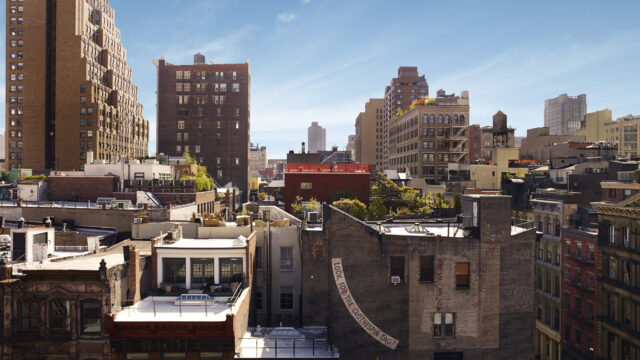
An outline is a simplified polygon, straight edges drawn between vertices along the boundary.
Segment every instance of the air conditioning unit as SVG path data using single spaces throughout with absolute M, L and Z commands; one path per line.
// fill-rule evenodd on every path
M 401 280 L 399 276 L 391 276 L 391 282 L 394 286 L 401 283 Z
M 141 224 L 143 223 L 143 219 L 141 218 L 134 218 L 133 221 L 134 224 Z

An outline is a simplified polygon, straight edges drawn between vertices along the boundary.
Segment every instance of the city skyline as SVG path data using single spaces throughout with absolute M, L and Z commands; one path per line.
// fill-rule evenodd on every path
M 139 88 L 139 100 L 144 106 L 144 117 L 151 121 L 149 149 L 152 154 L 156 147 L 156 72 L 151 60 L 163 54 L 169 63 L 184 63 L 199 51 L 217 63 L 242 63 L 248 57 L 252 68 L 252 112 L 251 141 L 266 145 L 272 158 L 284 157 L 288 150 L 297 150 L 306 137 L 306 128 L 315 120 L 327 129 L 327 146 L 345 147 L 348 135 L 354 133 L 355 119 L 369 98 L 380 98 L 399 66 L 417 66 L 426 76 L 433 95 L 440 88 L 459 95 L 462 90 L 470 90 L 470 124 L 490 125 L 492 114 L 500 109 L 508 114 L 517 136 L 523 136 L 528 128 L 543 126 L 544 100 L 563 94 L 587 93 L 589 112 L 609 107 L 615 118 L 631 113 L 638 113 L 633 85 L 640 79 L 633 60 L 640 51 L 636 38 L 640 35 L 640 28 L 632 23 L 633 15 L 640 10 L 638 4 L 627 2 L 615 7 L 595 7 L 595 3 L 554 5 L 555 12 L 548 12 L 545 4 L 529 7 L 518 4 L 494 5 L 463 3 L 429 6 L 417 3 L 399 8 L 390 3 L 340 2 L 311 0 L 270 3 L 250 2 L 251 11 L 244 14 L 247 4 L 201 1 L 185 3 L 136 1 L 113 0 L 111 4 L 116 12 L 116 26 L 121 30 L 128 63 L 133 69 L 133 81 Z M 407 36 L 406 24 L 421 24 L 412 36 Z M 190 19 L 179 26 L 165 26 L 176 19 Z M 526 11 L 526 20 L 518 16 Z M 247 16 L 226 16 L 233 13 Z

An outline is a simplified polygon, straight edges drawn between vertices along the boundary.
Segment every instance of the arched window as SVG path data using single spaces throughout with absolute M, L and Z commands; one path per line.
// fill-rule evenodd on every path
M 447 113 L 447 115 L 445 115 L 444 120 L 445 120 L 444 122 L 445 124 L 449 124 L 450 122 L 450 117 Z
M 462 125 L 466 124 L 465 121 L 465 117 L 464 115 L 460 115 L 459 122 Z
M 428 122 L 428 115 L 426 114 L 424 114 L 423 119 L 423 124 L 427 124 Z
M 435 124 L 435 117 L 432 113 L 430 116 L 429 114 L 429 124 Z
M 443 122 L 443 116 L 444 115 L 440 114 L 438 116 L 438 124 L 442 124 Z
M 81 319 L 82 323 L 81 328 L 81 333 L 90 335 L 91 334 L 99 334 L 102 332 L 101 323 L 102 313 L 101 306 L 101 302 L 97 300 L 92 299 L 82 301 L 81 306 Z
M 458 124 L 458 116 L 459 115 L 455 114 L 453 116 L 453 122 L 454 124 Z

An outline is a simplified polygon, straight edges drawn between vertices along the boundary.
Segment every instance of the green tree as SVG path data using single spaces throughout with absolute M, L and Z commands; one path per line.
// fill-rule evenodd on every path
M 215 183 L 212 177 L 207 173 L 207 167 L 198 163 L 188 152 L 184 152 L 183 155 L 187 164 L 196 165 L 196 171 L 195 176 L 189 174 L 186 168 L 187 172 L 181 176 L 181 179 L 191 179 L 196 181 L 196 187 L 197 191 L 207 191 L 211 190 L 215 188 Z
M 462 196 L 460 193 L 456 193 L 454 197 L 454 204 L 453 204 L 455 209 L 461 209 L 462 207 Z
M 296 196 L 294 203 L 291 204 L 291 212 L 294 214 L 302 213 L 302 204 L 301 206 L 302 197 L 298 195 L 299 196 Z
M 368 215 L 369 219 L 379 219 L 384 217 L 388 213 L 388 209 L 387 208 L 382 200 L 378 198 L 379 199 L 374 199 L 369 203 L 368 210 Z
M 363 203 L 356 199 L 340 199 L 342 200 L 334 201 L 332 205 L 349 214 L 361 220 L 365 218 L 367 214 L 367 207 Z
M 315 198 L 311 198 L 308 203 L 307 202 L 304 206 L 305 210 L 310 211 L 315 211 L 319 209 L 320 208 L 320 204 Z

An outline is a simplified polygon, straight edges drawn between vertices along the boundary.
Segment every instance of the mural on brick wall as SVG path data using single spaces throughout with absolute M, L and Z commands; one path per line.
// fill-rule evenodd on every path
M 340 295 L 345 305 L 352 316 L 361 327 L 375 339 L 384 345 L 394 350 L 398 344 L 398 340 L 385 333 L 369 320 L 365 314 L 361 310 L 353 298 L 347 284 L 344 274 L 341 258 L 332 258 L 332 268 L 335 281 Z

